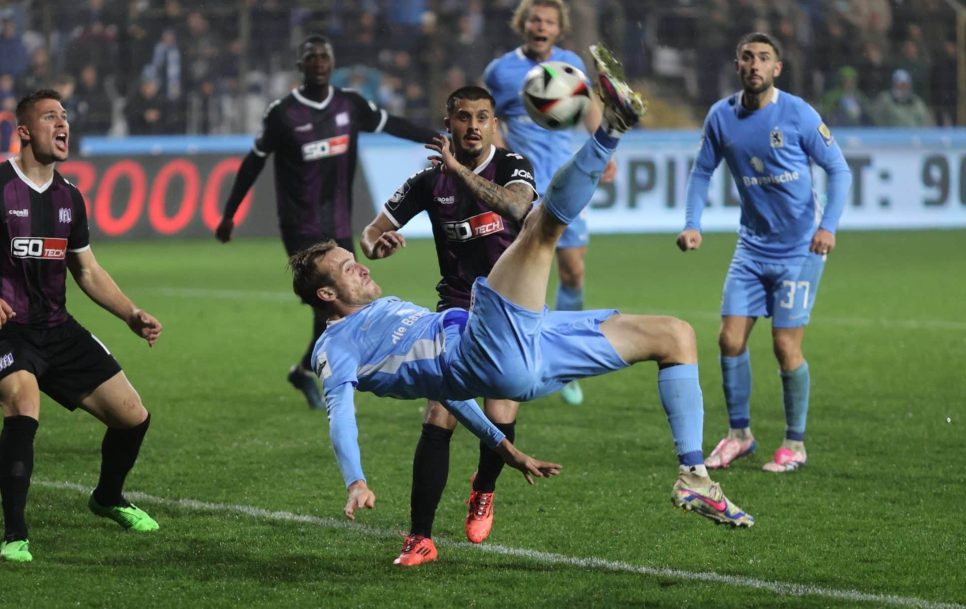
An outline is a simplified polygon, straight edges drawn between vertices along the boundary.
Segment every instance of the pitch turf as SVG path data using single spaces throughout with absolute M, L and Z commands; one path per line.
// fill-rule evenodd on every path
M 516 472 L 506 471 L 497 490 L 495 533 L 481 548 L 461 542 L 465 499 L 478 445 L 464 429 L 454 436 L 450 482 L 436 524 L 440 561 L 408 572 L 391 566 L 408 523 L 410 461 L 420 428 L 421 403 L 358 397 L 363 463 L 378 496 L 377 509 L 346 525 L 340 517 L 344 494 L 328 441 L 324 413 L 310 412 L 284 376 L 304 346 L 310 316 L 291 294 L 278 241 L 95 243 L 96 255 L 128 293 L 166 324 L 161 342 L 151 350 L 73 287 L 68 302 L 73 313 L 113 349 L 154 415 L 152 428 L 127 488 L 163 527 L 156 534 L 134 535 L 86 512 L 86 492 L 96 479 L 102 427 L 84 413 L 71 414 L 44 400 L 28 514 L 34 563 L 0 565 L 0 594 L 8 607 L 673 607 L 966 607 L 966 476 L 963 472 L 966 413 L 966 249 L 965 232 L 843 233 L 827 268 L 805 346 L 813 377 L 807 468 L 790 476 L 774 476 L 759 470 L 783 434 L 780 386 L 765 323 L 751 337 L 754 383 L 752 416 L 760 453 L 717 475 L 729 496 L 758 519 L 755 528 L 735 532 L 671 508 L 669 495 L 676 468 L 671 439 L 657 396 L 653 364 L 585 382 L 586 403 L 573 409 L 552 396 L 522 407 L 518 430 L 522 449 L 564 463 L 563 475 L 528 488 Z M 698 332 L 706 406 L 705 449 L 709 451 L 727 426 L 716 358 L 717 305 L 734 235 L 708 235 L 702 251 L 682 255 L 669 235 L 595 237 L 588 258 L 588 306 L 678 315 L 692 322 Z M 399 256 L 370 265 L 386 291 L 432 306 L 437 274 L 430 242 L 414 240 Z

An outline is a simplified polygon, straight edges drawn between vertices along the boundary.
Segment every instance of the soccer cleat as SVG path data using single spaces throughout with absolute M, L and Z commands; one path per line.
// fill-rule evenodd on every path
M 752 527 L 755 519 L 735 505 L 725 496 L 718 483 L 710 482 L 705 486 L 696 486 L 687 484 L 680 476 L 674 484 L 672 492 L 672 502 L 675 506 L 708 518 L 719 524 L 725 524 L 735 527 Z
M 603 44 L 590 45 L 589 50 L 598 73 L 598 85 L 595 90 L 603 105 L 603 117 L 607 124 L 613 129 L 623 133 L 637 125 L 641 118 L 646 112 L 647 108 L 646 104 L 638 93 L 634 92 L 627 83 L 621 63 Z
M 311 410 L 324 410 L 325 406 L 319 389 L 314 374 L 296 365 L 291 368 L 288 374 L 287 379 L 290 384 L 303 393 Z
M 471 493 L 467 502 L 469 507 L 464 527 L 467 539 L 473 543 L 481 543 L 490 535 L 493 524 L 493 510 L 494 492 L 486 493 L 471 489 Z
M 393 565 L 404 566 L 416 566 L 434 561 L 438 558 L 438 553 L 434 543 L 431 538 L 420 535 L 411 534 L 406 537 L 404 543 L 401 554 L 393 561 Z
M 89 509 L 96 515 L 114 520 L 124 529 L 139 532 L 147 532 L 159 530 L 159 524 L 145 512 L 134 505 L 105 507 L 96 502 L 92 494 L 89 500 L 88 505 Z
M 785 447 L 781 447 L 774 452 L 773 460 L 763 465 L 763 470 L 775 473 L 783 473 L 795 471 L 806 464 L 807 460 L 807 455 L 803 447 L 801 451 L 792 450 Z
M 582 389 L 578 381 L 574 380 L 562 387 L 559 394 L 565 403 L 571 406 L 580 406 L 583 402 L 583 394 Z
M 6 541 L 0 543 L 0 560 L 15 562 L 28 562 L 32 561 L 32 555 L 29 550 L 29 541 L 25 539 L 24 540 Z
M 705 461 L 705 466 L 710 469 L 727 468 L 734 460 L 754 453 L 758 444 L 753 437 L 750 436 L 744 440 L 728 437 L 723 438 Z

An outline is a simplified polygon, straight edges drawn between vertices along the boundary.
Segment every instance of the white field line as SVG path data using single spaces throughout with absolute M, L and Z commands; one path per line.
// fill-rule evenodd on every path
M 813 596 L 848 602 L 866 602 L 881 606 L 907 607 L 921 609 L 966 609 L 966 605 L 931 601 L 910 597 L 866 593 L 855 590 L 843 590 L 707 572 L 695 572 L 663 567 L 651 567 L 593 557 L 578 557 L 491 544 L 476 545 L 465 541 L 437 540 L 438 545 L 525 559 L 538 563 L 560 565 L 595 571 L 608 571 L 682 580 L 715 583 L 736 587 L 768 591 L 783 596 Z M 138 501 L 186 511 L 242 514 L 255 519 L 306 524 L 332 529 L 346 530 L 374 537 L 387 538 L 399 537 L 401 532 L 353 523 L 340 519 L 304 515 L 283 511 L 275 511 L 244 505 L 206 502 L 190 499 L 171 499 L 135 492 L 125 492 L 126 497 Z M 34 480 L 32 484 L 43 487 L 89 493 L 91 487 L 68 482 Z
M 153 292 L 172 298 L 238 300 L 282 302 L 298 303 L 296 295 L 287 291 L 214 289 L 197 288 L 159 287 L 140 290 L 142 292 Z M 814 317 L 815 323 L 854 327 L 878 327 L 892 329 L 916 330 L 925 329 L 948 331 L 966 331 L 966 321 L 931 319 L 848 318 L 826 317 L 819 314 Z M 686 319 L 719 319 L 719 312 L 710 310 L 700 310 L 698 311 L 671 311 L 667 313 Z

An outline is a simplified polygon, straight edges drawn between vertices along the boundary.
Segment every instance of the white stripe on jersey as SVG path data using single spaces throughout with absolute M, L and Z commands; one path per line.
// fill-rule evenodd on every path
M 442 334 L 438 333 L 434 340 L 423 339 L 415 341 L 410 350 L 403 354 L 389 356 L 380 362 L 360 367 L 357 372 L 359 378 L 372 376 L 377 373 L 396 374 L 401 366 L 407 363 L 420 360 L 431 360 L 436 358 L 444 349 Z

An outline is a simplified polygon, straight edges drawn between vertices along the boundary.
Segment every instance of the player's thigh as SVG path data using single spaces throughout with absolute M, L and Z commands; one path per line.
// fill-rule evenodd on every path
M 541 206 L 537 206 L 525 219 L 523 229 L 514 242 L 503 253 L 494 265 L 487 278 L 490 288 L 508 301 L 525 309 L 537 312 L 542 311 L 546 303 L 546 294 L 550 271 L 553 261 L 556 242 L 565 227 Z
M 111 428 L 129 428 L 137 426 L 147 418 L 148 414 L 142 403 L 139 395 L 122 371 L 102 383 L 89 394 L 80 400 L 81 407 Z
M 456 427 L 457 421 L 455 417 L 439 402 L 432 400 L 427 400 L 427 404 L 423 423 L 436 426 L 445 429 L 452 430 Z
M 513 423 L 516 419 L 519 408 L 519 403 L 513 400 L 488 398 L 484 400 L 484 412 L 491 422 L 498 424 L 504 424 Z
M 601 324 L 601 330 L 618 354 L 629 363 L 644 361 L 654 361 L 665 364 L 688 364 L 697 362 L 696 338 L 692 327 L 685 321 L 669 316 L 637 315 L 625 315 L 619 314 L 611 317 Z
M 818 294 L 818 290 L 825 264 L 825 257 L 817 254 L 811 254 L 794 263 L 777 267 L 771 297 L 771 305 L 774 328 L 799 328 L 807 325 Z
M 730 265 L 724 282 L 721 305 L 721 316 L 760 317 L 768 314 L 769 295 L 768 284 L 763 274 L 763 268 L 760 263 L 742 258 L 734 258 Z
M 31 372 L 24 370 L 16 370 L 0 378 L 0 404 L 2 408 L 4 417 L 27 416 L 39 421 L 40 399 L 40 392 L 36 378 Z

